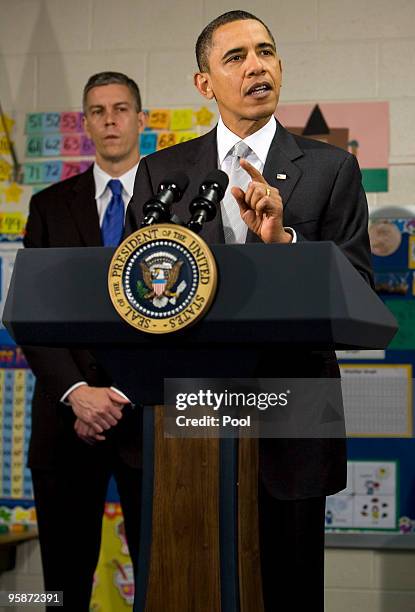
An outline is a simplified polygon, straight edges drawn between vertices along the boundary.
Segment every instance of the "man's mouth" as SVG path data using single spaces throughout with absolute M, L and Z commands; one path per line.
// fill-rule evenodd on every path
M 271 89 L 271 86 L 267 83 L 259 83 L 254 85 L 249 88 L 246 95 L 248 95 L 254 97 L 262 97 L 266 96 Z

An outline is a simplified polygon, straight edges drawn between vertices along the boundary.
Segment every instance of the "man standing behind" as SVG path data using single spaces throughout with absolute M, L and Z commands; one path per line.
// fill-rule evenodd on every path
M 25 347 L 25 354 L 37 379 L 32 408 L 32 432 L 29 450 L 29 466 L 32 472 L 45 586 L 46 590 L 63 590 L 65 609 L 88 612 L 94 574 L 99 554 L 103 512 L 109 480 L 114 474 L 120 496 L 125 522 L 127 540 L 134 566 L 137 558 L 141 476 L 139 452 L 139 414 L 120 391 L 112 387 L 112 382 L 87 350 L 58 349 Z M 54 185 L 32 197 L 24 242 L 25 247 L 60 247 L 117 246 L 123 234 L 125 209 L 132 195 L 135 176 L 139 160 L 138 139 L 144 125 L 140 94 L 137 84 L 123 73 L 105 72 L 91 76 L 83 91 L 84 128 L 96 146 L 96 161 L 86 172 Z
M 195 86 L 204 97 L 217 102 L 220 118 L 216 129 L 201 137 L 143 158 L 137 173 L 133 199 L 128 208 L 126 220 L 126 233 L 139 229 L 143 215 L 143 205 L 171 169 L 182 168 L 190 178 L 187 192 L 174 210 L 180 218 L 189 218 L 188 206 L 203 180 L 212 169 L 219 167 L 229 175 L 230 183 L 215 220 L 205 225 L 201 235 L 209 242 L 242 243 L 246 242 L 289 243 L 304 240 L 332 240 L 339 246 L 355 267 L 366 279 L 370 279 L 370 255 L 367 231 L 367 203 L 361 184 L 361 176 L 356 159 L 347 152 L 323 143 L 291 135 L 275 120 L 274 113 L 278 103 L 282 76 L 281 65 L 274 39 L 268 27 L 255 16 L 244 11 L 231 11 L 220 16 L 207 25 L 198 38 L 196 52 L 199 70 L 195 76 Z M 322 612 L 323 608 L 324 513 L 325 496 L 346 487 L 346 456 L 344 439 L 313 440 L 267 439 L 260 442 L 259 510 L 260 514 L 261 564 L 266 611 L 282 610 Z M 314 351 L 306 347 L 279 347 L 264 348 L 252 369 L 260 377 L 338 378 L 339 372 L 334 352 Z M 299 283 L 303 271 L 297 270 Z

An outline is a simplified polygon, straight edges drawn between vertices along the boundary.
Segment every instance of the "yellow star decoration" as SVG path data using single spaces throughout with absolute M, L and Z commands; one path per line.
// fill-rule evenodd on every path
M 5 134 L 3 121 L 4 119 L 6 126 L 7 130 L 9 134 L 9 136 L 12 132 L 15 122 L 12 118 L 7 115 L 4 115 L 2 121 L 0 118 L 0 134 Z
M 23 193 L 23 189 L 18 185 L 15 183 L 11 183 L 8 187 L 4 189 L 5 199 L 6 197 L 6 203 L 18 203 L 20 199 L 21 194 Z
M 201 107 L 200 110 L 195 113 L 196 117 L 196 124 L 202 126 L 210 126 L 212 120 L 214 116 L 212 112 L 209 111 L 209 109 L 205 107 Z

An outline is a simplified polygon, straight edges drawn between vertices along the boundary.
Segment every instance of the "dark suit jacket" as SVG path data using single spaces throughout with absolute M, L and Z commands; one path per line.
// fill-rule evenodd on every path
M 91 448 L 78 439 L 73 429 L 75 418 L 72 409 L 58 401 L 75 382 L 85 381 L 92 386 L 111 386 L 111 380 L 88 351 L 36 347 L 24 347 L 24 352 L 37 379 L 32 406 L 32 432 L 29 450 L 29 466 L 33 468 L 51 468 L 73 452 L 91 454 Z M 32 196 L 24 241 L 25 247 L 33 248 L 44 247 L 78 247 L 101 246 L 102 242 L 95 196 L 95 186 L 92 166 L 84 173 L 51 186 Z M 130 465 L 135 466 L 138 462 L 138 428 L 130 422 L 137 417 L 128 406 L 120 423 L 107 434 L 107 441 L 94 447 L 93 452 L 102 453 L 115 451 Z
M 371 283 L 370 251 L 367 230 L 367 202 L 361 183 L 361 174 L 355 157 L 343 150 L 327 144 L 291 135 L 279 124 L 267 158 L 263 174 L 268 183 L 279 189 L 284 207 L 284 225 L 295 228 L 299 240 L 332 240 L 339 246 L 358 271 Z M 282 499 L 303 498 L 330 494 L 344 488 L 346 480 L 346 454 L 345 441 L 340 439 L 312 440 L 278 440 L 261 440 L 260 451 L 260 470 L 264 483 L 273 495 Z M 161 181 L 166 179 L 173 170 L 185 170 L 190 182 L 182 199 L 174 208 L 174 212 L 185 221 L 189 218 L 188 207 L 191 200 L 198 192 L 201 182 L 212 169 L 217 168 L 216 129 L 202 137 L 161 151 L 142 159 L 137 172 L 133 198 L 128 207 L 126 221 L 126 235 L 139 228 L 143 217 L 143 204 L 156 192 Z M 266 377 L 339 377 L 339 372 L 334 351 L 314 351 L 309 348 L 276 347 L 264 350 L 255 368 L 256 375 Z M 208 242 L 224 242 L 223 227 L 219 213 L 213 222 L 205 224 L 201 235 Z M 247 241 L 257 241 L 257 237 L 248 231 Z M 277 179 L 277 174 L 286 174 L 286 180 Z

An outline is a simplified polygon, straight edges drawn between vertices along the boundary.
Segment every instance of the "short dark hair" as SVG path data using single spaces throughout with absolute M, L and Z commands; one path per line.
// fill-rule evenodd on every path
M 256 20 L 264 26 L 275 46 L 275 40 L 268 26 L 260 19 L 251 13 L 241 10 L 233 10 L 225 13 L 216 18 L 205 27 L 199 36 L 196 43 L 196 56 L 198 67 L 201 72 L 209 72 L 209 55 L 212 44 L 213 33 L 220 27 L 228 23 L 241 20 Z
M 137 113 L 142 110 L 141 96 L 137 83 L 126 75 L 122 73 L 109 71 L 105 71 L 92 75 L 88 80 L 83 91 L 83 98 L 82 100 L 84 113 L 86 110 L 86 102 L 89 91 L 95 87 L 113 84 L 119 84 L 127 86 L 133 96 L 135 103 Z

